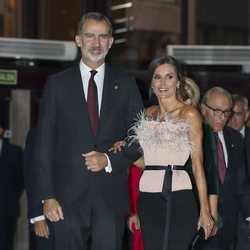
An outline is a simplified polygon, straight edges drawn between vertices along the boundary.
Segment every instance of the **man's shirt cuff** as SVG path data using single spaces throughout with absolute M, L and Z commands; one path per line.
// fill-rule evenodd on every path
M 110 160 L 107 154 L 104 153 L 104 154 L 107 158 L 108 162 L 108 164 L 105 168 L 105 170 L 107 173 L 111 173 L 112 171 L 112 167 L 110 161 Z
M 40 221 L 45 220 L 45 216 L 43 215 L 39 216 L 38 216 L 30 219 L 30 223 L 33 224 L 38 221 Z

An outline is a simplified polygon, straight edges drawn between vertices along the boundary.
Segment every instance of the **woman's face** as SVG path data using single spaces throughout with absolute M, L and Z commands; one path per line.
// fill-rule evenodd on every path
M 179 79 L 178 81 L 176 71 L 175 69 L 172 65 L 168 64 L 163 64 L 159 66 L 158 66 L 154 72 L 152 79 L 151 86 L 152 87 L 155 94 L 159 99 L 168 98 L 174 95 L 176 95 L 176 90 L 178 83 L 179 85 Z

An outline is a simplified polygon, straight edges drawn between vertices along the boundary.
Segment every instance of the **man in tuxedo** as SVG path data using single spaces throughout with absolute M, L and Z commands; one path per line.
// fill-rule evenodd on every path
M 243 145 L 243 140 L 241 135 L 236 131 L 226 126 L 227 121 L 232 114 L 232 101 L 231 96 L 225 89 L 218 87 L 214 87 L 206 92 L 203 97 L 201 107 L 202 114 L 205 122 L 213 129 L 217 143 L 217 152 L 213 155 L 210 156 L 218 159 L 218 172 L 219 178 L 217 178 L 219 182 L 219 214 L 222 220 L 223 225 L 221 229 L 218 230 L 217 234 L 209 239 L 205 244 L 204 249 L 208 250 L 229 250 L 234 240 L 239 212 L 241 210 L 245 219 L 250 216 L 250 200 L 249 183 L 246 178 L 245 169 L 245 165 Z
M 126 137 L 130 128 L 133 124 L 137 115 L 143 108 L 141 97 L 134 78 L 110 67 L 104 60 L 113 43 L 112 28 L 109 20 L 103 14 L 91 12 L 84 15 L 78 25 L 78 33 L 75 38 L 77 46 L 81 49 L 82 58 L 79 63 L 64 71 L 49 77 L 46 83 L 43 98 L 42 107 L 38 124 L 38 172 L 40 187 L 40 197 L 44 203 L 44 214 L 52 223 L 54 228 L 56 249 L 63 250 L 87 249 L 89 239 L 91 239 L 91 250 L 117 250 L 121 249 L 125 217 L 129 210 L 127 183 L 127 169 L 140 155 L 138 148 L 134 143 L 127 146 L 120 152 L 115 154 L 108 151 L 114 143 Z
M 244 139 L 244 147 L 247 166 L 246 172 L 247 172 L 249 180 L 250 180 L 250 128 L 249 128 L 245 126 L 246 122 L 247 121 L 249 116 L 248 105 L 248 101 L 246 97 L 240 95 L 234 94 L 232 95 L 233 105 L 233 115 L 230 119 L 228 123 L 228 126 L 234 129 L 239 132 L 240 132 Z M 236 240 L 235 238 L 234 249 L 237 250 L 246 249 L 250 249 L 250 230 L 249 226 L 245 223 L 243 215 L 240 213 L 237 227 Z
M 0 121 L 0 169 L 1 173 L 0 178 L 0 238 L 0 250 L 13 250 L 14 237 L 16 229 L 17 223 L 18 218 L 20 214 L 20 197 L 23 189 L 22 166 L 22 161 L 23 155 L 22 148 L 13 144 L 9 143 L 6 139 L 3 138 L 4 132 L 4 127 L 3 122 Z
M 248 99 L 245 97 L 237 94 L 233 94 L 232 97 L 233 103 L 233 115 L 230 119 L 228 123 L 228 126 L 234 129 L 239 132 L 240 132 L 244 139 L 245 154 L 247 163 L 246 165 L 247 167 L 246 169 L 249 180 L 250 178 L 250 128 L 246 126 L 246 123 L 249 117 L 248 103 Z
M 29 130 L 26 140 L 26 143 L 24 153 L 23 169 L 24 183 L 25 189 L 27 196 L 28 214 L 28 218 L 31 224 L 30 229 L 31 227 L 31 232 L 30 236 L 33 237 L 35 233 L 36 250 L 54 250 L 53 237 L 53 233 L 43 213 L 43 207 L 42 203 L 37 194 L 37 180 L 38 178 L 36 170 L 37 165 L 36 160 L 35 154 L 36 142 L 36 134 L 37 132 L 35 127 Z

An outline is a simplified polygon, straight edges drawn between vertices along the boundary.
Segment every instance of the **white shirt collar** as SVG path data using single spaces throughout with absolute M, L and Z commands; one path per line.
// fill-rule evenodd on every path
M 244 125 L 240 131 L 239 132 L 243 135 L 241 136 L 245 137 L 245 127 Z
M 228 164 L 228 157 L 226 145 L 224 137 L 223 131 L 218 131 L 218 135 L 220 140 L 222 144 L 224 155 L 226 166 L 227 168 Z
M 98 102 L 99 114 L 100 114 L 102 99 L 103 87 L 104 81 L 105 67 L 105 63 L 103 63 L 103 64 L 96 69 L 95 69 L 97 72 L 94 77 L 95 82 L 97 87 L 98 97 Z M 82 81 L 83 90 L 84 92 L 85 100 L 87 100 L 88 87 L 88 83 L 91 75 L 90 71 L 93 70 L 87 66 L 81 59 L 79 64 Z
M 91 74 L 90 71 L 92 70 L 94 69 L 92 69 L 85 64 L 84 63 L 81 59 L 80 62 L 80 69 L 82 77 L 84 77 L 85 79 L 85 77 L 89 78 Z M 104 78 L 105 67 L 105 63 L 102 64 L 102 65 L 95 69 L 97 72 L 95 76 L 96 77 L 100 78 Z

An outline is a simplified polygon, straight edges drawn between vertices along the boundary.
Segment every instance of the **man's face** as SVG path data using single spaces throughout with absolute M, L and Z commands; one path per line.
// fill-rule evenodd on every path
M 87 65 L 93 63 L 102 64 L 113 42 L 113 38 L 109 34 L 108 25 L 104 22 L 99 22 L 92 20 L 87 20 L 84 25 L 83 28 L 83 34 L 81 35 L 77 35 L 76 37 L 76 41 L 77 45 L 81 48 L 82 55 L 82 59 Z
M 217 132 L 222 130 L 226 124 L 231 114 L 231 104 L 229 99 L 228 96 L 223 93 L 217 92 L 213 92 L 208 99 L 206 105 L 204 104 L 201 105 L 202 114 L 204 118 L 204 121 L 211 126 L 214 132 Z
M 245 124 L 246 120 L 247 121 L 249 114 L 249 112 L 245 110 L 243 102 L 237 101 L 239 102 L 235 102 L 233 109 L 233 115 L 230 119 L 228 123 L 228 126 L 238 131 L 240 131 Z

